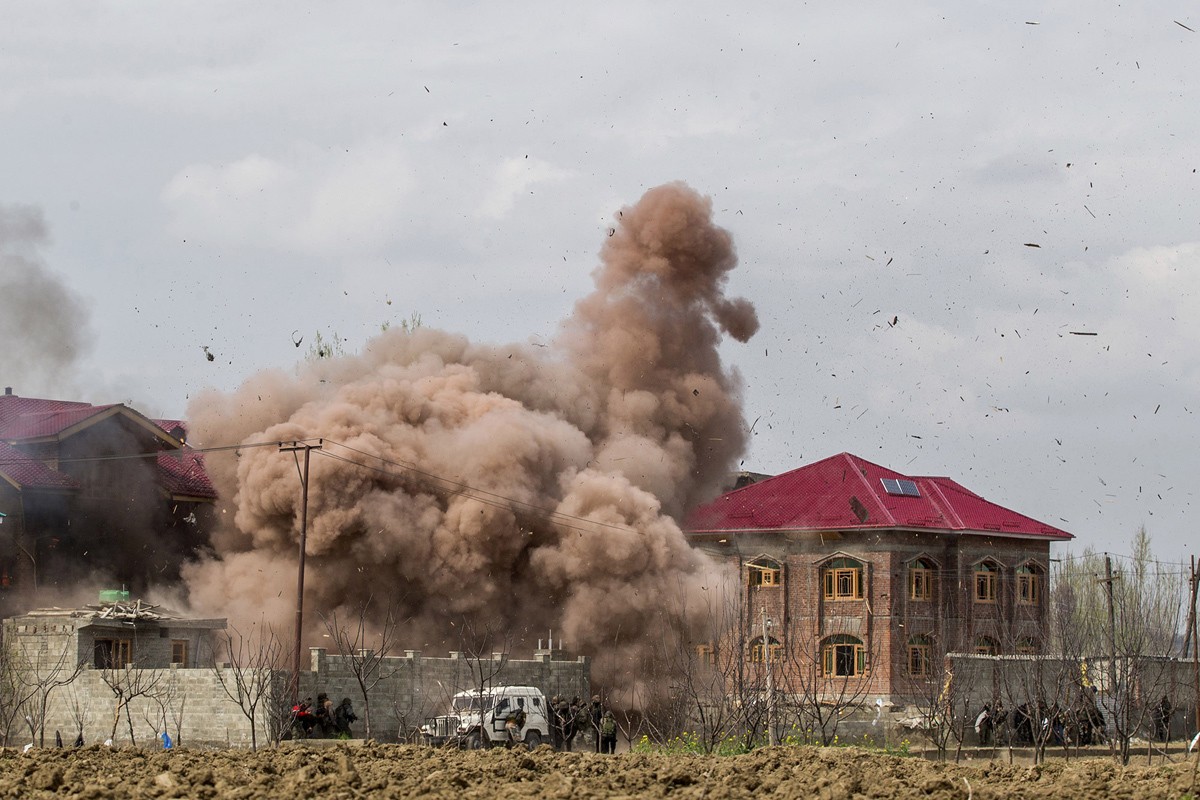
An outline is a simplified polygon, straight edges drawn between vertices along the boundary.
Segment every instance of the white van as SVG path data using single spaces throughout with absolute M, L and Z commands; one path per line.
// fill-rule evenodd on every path
M 505 726 L 506 719 L 515 708 L 524 710 L 526 718 L 521 734 L 525 745 L 531 750 L 549 739 L 549 725 L 546 699 L 539 688 L 528 686 L 498 686 L 485 689 L 460 692 L 453 696 L 450 715 L 428 719 L 422 730 L 428 744 L 437 745 L 449 744 L 474 749 L 507 744 L 509 739 Z

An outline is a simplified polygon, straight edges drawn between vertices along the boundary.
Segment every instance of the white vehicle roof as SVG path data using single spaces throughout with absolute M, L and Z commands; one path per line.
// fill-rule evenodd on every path
M 482 695 L 486 696 L 493 695 L 504 695 L 541 694 L 540 688 L 529 686 L 494 686 L 482 690 Z M 456 697 L 476 697 L 481 695 L 481 691 L 477 689 L 459 692 L 454 695 Z

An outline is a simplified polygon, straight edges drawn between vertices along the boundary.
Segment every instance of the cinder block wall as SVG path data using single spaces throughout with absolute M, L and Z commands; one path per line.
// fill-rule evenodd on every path
M 134 744 L 151 745 L 162 729 L 183 746 L 251 746 L 251 721 L 230 694 L 238 695 L 232 668 L 205 668 L 129 669 L 112 672 L 87 667 L 69 684 L 55 689 L 50 693 L 45 726 L 45 742 L 52 747 L 56 730 L 68 746 L 81 730 L 87 745 L 113 738 L 116 745 L 130 744 L 130 723 L 122 710 L 113 736 L 119 698 L 109 682 L 129 693 L 139 694 L 129 704 Z M 534 685 L 547 694 L 586 697 L 590 690 L 590 663 L 586 657 L 562 661 L 540 652 L 533 659 L 521 660 L 498 655 L 480 660 L 456 653 L 447 658 L 423 657 L 419 651 L 408 651 L 402 656 L 379 659 L 377 670 L 368 676 L 373 738 L 390 742 L 411 734 L 429 716 L 446 714 L 452 694 L 479 686 L 481 670 L 487 685 Z M 351 698 L 359 719 L 351 728 L 357 738 L 366 734 L 366 709 L 351 660 L 316 647 L 310 651 L 310 670 L 301 674 L 301 697 L 315 697 L 323 691 L 337 704 L 344 697 Z M 258 745 L 269 742 L 269 700 L 263 697 L 255 716 Z M 29 729 L 18 720 L 9 743 L 20 744 L 30 741 Z M 289 676 L 284 671 L 271 676 L 283 697 Z
M 411 737 L 426 718 L 447 713 L 450 700 L 455 693 L 487 685 L 529 685 L 538 687 L 549 697 L 556 695 L 586 698 L 590 691 L 590 662 L 585 656 L 570 660 L 553 659 L 550 652 L 539 652 L 530 660 L 513 659 L 499 654 L 482 658 L 471 658 L 461 653 L 451 653 L 448 658 L 429 658 L 416 651 L 406 651 L 405 656 L 384 658 L 375 662 L 378 666 L 366 679 L 373 684 L 370 693 L 371 736 L 379 740 L 390 741 Z M 312 648 L 310 670 L 301 676 L 301 696 L 314 698 L 325 692 L 336 706 L 345 696 L 351 699 L 359 719 L 352 729 L 357 733 L 365 732 L 366 716 L 361 691 L 350 656 L 329 655 L 323 648 Z

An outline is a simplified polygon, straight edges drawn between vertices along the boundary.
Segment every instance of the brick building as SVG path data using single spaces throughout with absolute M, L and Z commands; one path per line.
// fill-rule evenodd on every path
M 185 425 L 179 420 L 153 420 L 122 404 L 101 405 L 17 396 L 8 387 L 0 397 L 0 609 L 1 614 L 31 605 L 27 597 L 15 603 L 11 597 L 45 588 L 75 588 L 80 580 L 104 576 L 107 582 L 140 591 L 152 582 L 167 583 L 177 579 L 180 563 L 207 542 L 207 530 L 216 493 L 204 469 L 203 456 L 186 446 Z
M 778 476 L 751 481 L 692 512 L 686 524 L 689 537 L 698 547 L 737 566 L 740 577 L 738 604 L 740 631 L 720 642 L 699 645 L 709 649 L 740 641 L 747 662 L 773 661 L 778 686 L 813 675 L 812 683 L 890 702 L 921 694 L 942 676 L 942 659 L 947 652 L 1034 654 L 1043 652 L 1050 545 L 1074 538 L 1069 533 L 985 500 L 948 477 L 907 476 L 845 452 Z M 771 621 L 764 635 L 762 619 Z

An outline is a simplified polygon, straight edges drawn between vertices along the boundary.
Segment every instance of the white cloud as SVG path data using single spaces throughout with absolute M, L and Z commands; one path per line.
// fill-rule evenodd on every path
M 540 159 L 526 157 L 507 157 L 496 169 L 492 177 L 492 186 L 485 196 L 479 208 L 479 213 L 488 218 L 499 219 L 508 215 L 516 204 L 517 198 L 539 184 L 565 180 L 573 175 L 573 171 L 559 168 Z
M 415 179 L 403 156 L 393 147 L 369 145 L 349 152 L 317 151 L 311 147 L 298 150 L 283 160 L 252 154 L 226 164 L 197 163 L 184 168 L 169 180 L 161 195 L 171 215 L 170 228 L 177 236 L 190 236 L 232 246 L 266 247 L 291 252 L 350 252 L 374 249 L 397 235 Z

